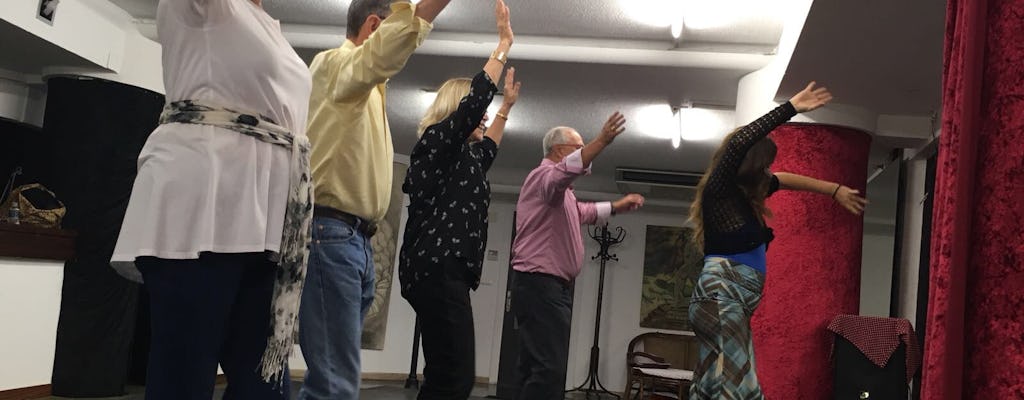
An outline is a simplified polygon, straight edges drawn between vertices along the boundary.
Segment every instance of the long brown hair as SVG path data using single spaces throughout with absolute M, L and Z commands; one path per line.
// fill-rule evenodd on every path
M 736 183 L 757 216 L 763 221 L 771 217 L 771 212 L 765 203 L 771 183 L 771 177 L 768 173 L 768 169 L 775 159 L 777 152 L 777 147 L 771 139 L 766 137 L 758 141 L 749 149 L 740 165 L 736 178 Z M 703 193 L 708 180 L 712 173 L 713 169 L 717 167 L 726 151 L 727 145 L 742 128 L 736 129 L 725 137 L 713 156 L 709 167 L 697 185 L 695 198 L 690 208 L 689 220 L 694 226 L 694 233 L 693 238 L 698 247 L 703 250 L 704 244 L 704 224 L 702 212 Z

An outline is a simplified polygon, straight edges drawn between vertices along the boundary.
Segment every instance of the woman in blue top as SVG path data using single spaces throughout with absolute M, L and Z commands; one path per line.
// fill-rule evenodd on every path
M 812 82 L 789 101 L 753 122 L 728 135 L 714 155 L 710 167 L 698 185 L 695 202 L 691 206 L 690 218 L 695 226 L 694 238 L 704 250 L 705 264 L 693 293 L 689 311 L 689 319 L 699 340 L 699 362 L 695 370 L 689 398 L 694 400 L 731 398 L 740 399 L 764 399 L 756 376 L 750 319 L 760 300 L 764 281 L 767 247 L 774 235 L 764 222 L 772 215 L 765 204 L 766 198 L 779 189 L 801 190 L 829 195 L 852 213 L 860 214 L 867 202 L 857 191 L 842 185 L 788 173 L 771 173 L 770 168 L 778 150 L 767 134 L 797 114 L 817 109 L 831 100 L 832 96 L 825 88 L 815 88 Z

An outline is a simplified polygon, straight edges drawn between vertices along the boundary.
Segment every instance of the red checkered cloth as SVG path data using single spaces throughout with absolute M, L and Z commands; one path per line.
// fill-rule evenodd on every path
M 888 318 L 851 315 L 837 315 L 826 329 L 848 340 L 862 352 L 867 358 L 880 367 L 885 367 L 889 359 L 902 342 L 906 346 L 906 359 L 907 381 L 911 380 L 921 363 L 920 349 L 912 326 L 907 319 Z

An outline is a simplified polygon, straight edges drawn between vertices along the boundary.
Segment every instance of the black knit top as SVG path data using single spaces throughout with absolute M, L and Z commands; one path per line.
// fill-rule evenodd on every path
M 764 138 L 773 130 L 797 114 L 793 105 L 787 102 L 744 127 L 725 144 L 726 149 L 718 164 L 713 166 L 702 195 L 702 212 L 704 232 L 704 254 L 728 255 L 748 252 L 768 243 L 774 238 L 772 230 L 764 225 L 737 184 L 737 174 L 746 154 L 755 143 Z M 779 189 L 778 178 L 773 175 L 769 195 Z

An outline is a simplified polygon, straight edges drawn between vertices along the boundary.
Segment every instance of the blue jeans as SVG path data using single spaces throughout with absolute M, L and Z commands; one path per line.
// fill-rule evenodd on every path
M 370 240 L 350 225 L 337 219 L 314 216 L 311 250 L 299 315 L 300 345 L 307 367 L 304 382 L 298 396 L 300 400 L 357 400 L 361 375 L 360 354 L 363 319 L 374 298 L 374 272 Z
M 283 388 L 263 381 L 259 367 L 267 343 L 271 303 L 277 266 L 261 253 L 222 254 L 218 253 L 202 253 L 198 259 L 172 260 L 149 257 L 138 257 L 136 264 L 143 275 L 150 299 L 152 336 L 148 363 L 145 398 L 152 400 L 210 400 L 213 396 L 218 363 L 222 367 L 229 382 L 223 399 L 260 400 L 286 400 L 289 396 L 288 379 Z

